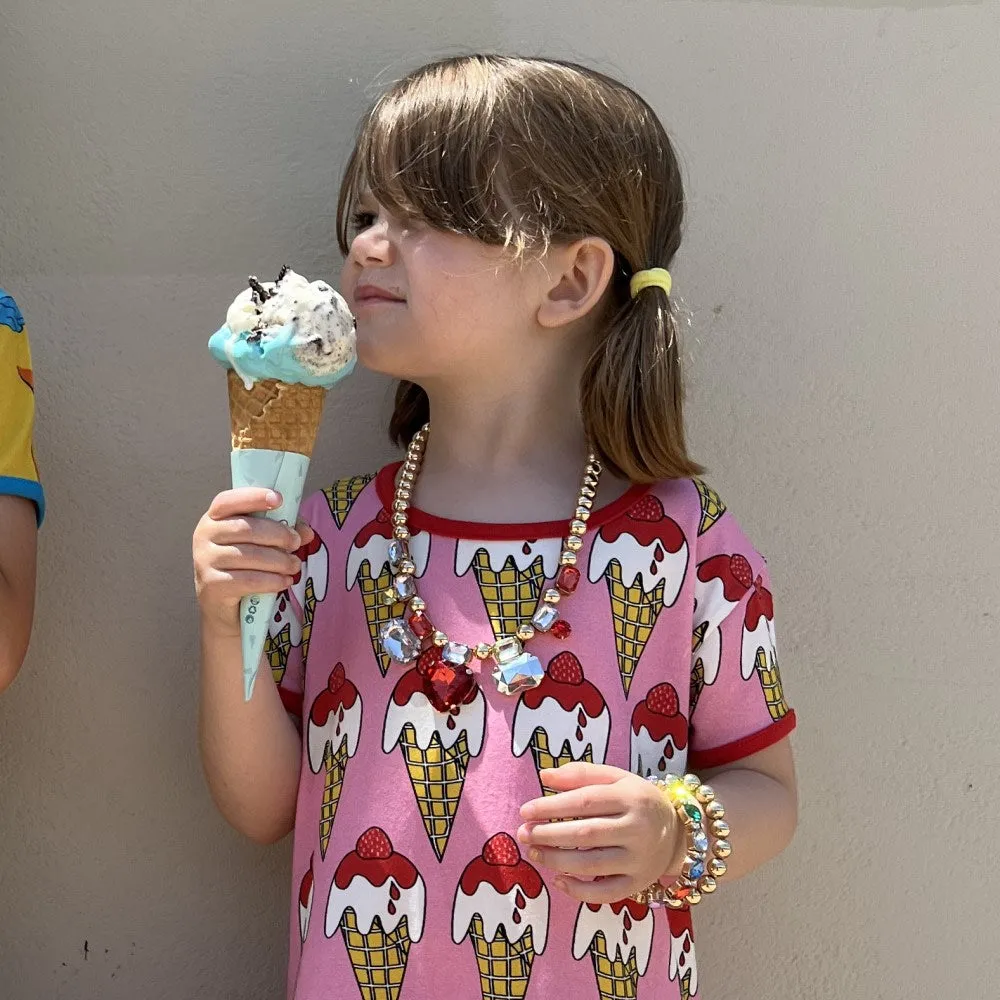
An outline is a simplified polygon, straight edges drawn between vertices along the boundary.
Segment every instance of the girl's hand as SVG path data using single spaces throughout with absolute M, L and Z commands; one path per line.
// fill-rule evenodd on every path
M 299 522 L 294 530 L 279 522 L 251 515 L 277 508 L 282 500 L 275 491 L 248 487 L 220 492 L 199 522 L 193 535 L 193 555 L 196 591 L 204 619 L 223 632 L 239 635 L 238 609 L 241 598 L 251 594 L 278 593 L 290 587 L 294 576 L 301 571 L 301 559 L 294 553 L 312 540 L 313 532 L 304 522 Z
M 615 767 L 578 762 L 540 772 L 542 785 L 558 794 L 529 801 L 520 809 L 524 823 L 518 831 L 518 840 L 528 848 L 528 859 L 559 873 L 555 886 L 577 900 L 597 904 L 616 902 L 648 887 L 668 872 L 679 871 L 686 847 L 683 825 L 656 785 L 634 774 Z

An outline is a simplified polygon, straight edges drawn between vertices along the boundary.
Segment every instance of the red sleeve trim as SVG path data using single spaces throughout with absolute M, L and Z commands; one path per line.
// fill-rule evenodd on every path
M 480 541 L 518 541 L 560 537 L 566 534 L 566 520 L 512 524 L 459 521 L 432 515 L 413 507 L 407 512 L 411 531 L 425 531 L 439 536 Z M 653 488 L 651 484 L 634 484 L 620 498 L 592 512 L 588 522 L 588 529 L 599 528 L 625 513 Z M 384 508 L 391 511 L 394 496 L 396 474 L 402 463 L 396 462 L 383 468 L 376 477 L 376 492 Z
M 298 719 L 302 719 L 303 707 L 303 695 L 300 693 L 293 692 L 279 686 L 278 691 L 282 702 L 287 712 Z
M 796 727 L 797 722 L 794 710 L 790 710 L 782 719 L 755 733 L 732 742 L 713 748 L 701 750 L 692 750 L 688 762 L 688 767 L 693 770 L 701 770 L 722 767 L 757 753 L 775 744 L 789 735 Z

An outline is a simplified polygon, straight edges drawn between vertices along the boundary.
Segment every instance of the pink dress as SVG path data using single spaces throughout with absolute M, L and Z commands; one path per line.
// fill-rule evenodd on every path
M 781 693 L 767 567 L 716 493 L 700 481 L 682 480 L 634 488 L 618 501 L 593 513 L 577 565 L 581 574 L 578 590 L 559 605 L 572 633 L 539 635 L 527 645 L 548 668 L 542 685 L 515 699 L 499 695 L 487 671 L 455 710 L 438 713 L 424 694 L 417 668 L 392 662 L 381 650 L 377 632 L 393 612 L 379 598 L 389 583 L 388 550 L 394 465 L 373 476 L 346 479 L 305 501 L 302 515 L 316 531 L 300 577 L 278 603 L 266 651 L 284 702 L 302 726 L 302 764 L 296 814 L 288 996 L 297 1000 L 359 997 L 363 1000 L 539 998 L 675 1000 L 699 996 L 690 914 L 628 903 L 582 906 L 552 887 L 550 872 L 533 868 L 513 840 L 522 803 L 541 795 L 538 769 L 574 760 L 601 762 L 648 775 L 718 767 L 762 750 L 790 733 L 796 722 Z M 437 627 L 471 646 L 511 632 L 533 614 L 543 588 L 555 578 L 565 522 L 505 525 L 454 522 L 411 511 L 411 554 L 428 615 Z

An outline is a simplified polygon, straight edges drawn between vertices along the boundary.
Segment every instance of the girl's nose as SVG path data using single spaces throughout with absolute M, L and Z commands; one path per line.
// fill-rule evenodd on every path
M 379 219 L 372 225 L 356 236 L 352 245 L 352 253 L 358 263 L 363 266 L 380 265 L 384 266 L 391 264 L 394 251 L 389 235 L 387 219 Z

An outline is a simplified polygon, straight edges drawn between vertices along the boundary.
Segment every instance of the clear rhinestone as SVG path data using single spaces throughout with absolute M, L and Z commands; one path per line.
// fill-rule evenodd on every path
M 388 549 L 388 559 L 392 567 L 397 567 L 408 555 L 406 547 L 399 539 L 393 539 L 390 543 Z
M 548 631 L 559 617 L 559 613 L 556 607 L 547 603 L 537 609 L 532 619 L 532 624 L 537 631 L 544 632 Z
M 523 645 L 519 639 L 515 636 L 507 636 L 498 641 L 495 646 L 495 657 L 498 663 L 502 666 L 507 664 L 513 661 L 522 655 L 523 651 Z
M 524 651 L 520 656 L 504 664 L 499 664 L 492 674 L 500 693 L 505 696 L 516 697 L 524 691 L 537 687 L 542 681 L 544 677 L 544 669 L 539 658 Z
M 404 602 L 408 600 L 416 594 L 416 588 L 412 576 L 400 574 L 395 577 L 393 583 L 395 592 L 399 600 Z
M 443 649 L 441 656 L 442 660 L 452 666 L 461 667 L 468 664 L 472 655 L 469 645 L 451 641 Z
M 404 620 L 399 618 L 393 618 L 384 624 L 380 631 L 380 638 L 383 649 L 394 661 L 405 664 L 412 662 L 418 657 L 420 650 L 420 641 L 414 632 Z

